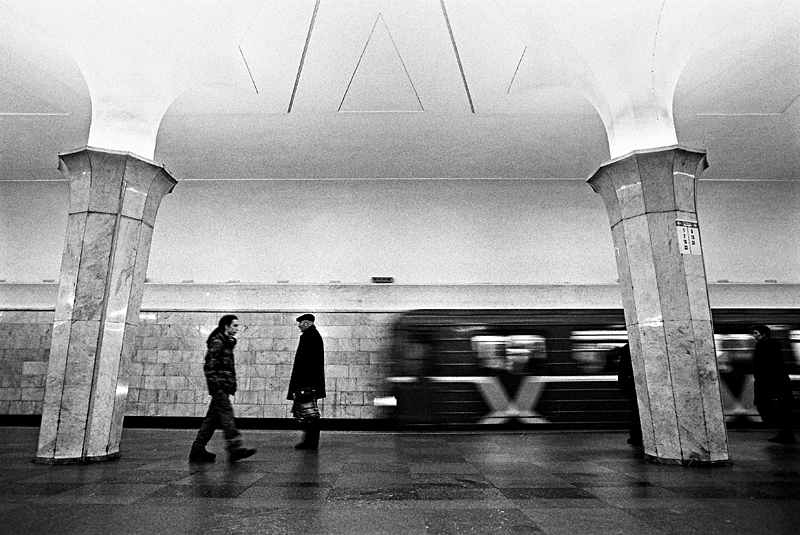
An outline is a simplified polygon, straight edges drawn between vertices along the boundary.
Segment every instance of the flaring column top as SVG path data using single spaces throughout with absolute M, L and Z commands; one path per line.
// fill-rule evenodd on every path
M 141 221 L 149 226 L 153 226 L 161 199 L 173 189 L 177 182 L 164 167 L 130 153 L 85 147 L 76 151 L 59 154 L 60 163 L 59 168 L 68 178 L 70 193 L 69 214 L 87 212 L 117 214 Z
M 705 151 L 675 146 L 633 152 L 605 163 L 588 179 L 588 184 L 604 199 L 612 228 L 622 220 L 647 213 L 676 211 L 696 214 L 695 180 L 708 166 Z

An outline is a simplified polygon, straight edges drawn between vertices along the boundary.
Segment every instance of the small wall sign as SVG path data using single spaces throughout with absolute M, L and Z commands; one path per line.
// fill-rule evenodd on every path
M 678 235 L 679 246 L 681 254 L 702 255 L 698 223 L 685 220 L 676 220 L 677 231 Z

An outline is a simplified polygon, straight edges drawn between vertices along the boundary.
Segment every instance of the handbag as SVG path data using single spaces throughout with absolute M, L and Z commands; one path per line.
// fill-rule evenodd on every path
M 305 388 L 293 393 L 294 400 L 292 410 L 294 418 L 303 423 L 309 422 L 320 418 L 320 413 L 317 404 L 313 389 L 309 388 Z

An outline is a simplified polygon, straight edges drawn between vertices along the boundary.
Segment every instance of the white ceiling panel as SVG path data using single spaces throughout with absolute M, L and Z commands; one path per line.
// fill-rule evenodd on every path
M 207 0 L 163 2 L 152 0 L 0 1 L 0 180 L 58 179 L 57 154 L 87 144 L 92 114 L 116 92 L 120 109 L 136 114 L 138 99 L 150 106 L 148 118 L 171 102 L 156 128 L 154 156 L 179 179 L 389 178 L 587 178 L 610 154 L 608 137 L 626 118 L 649 111 L 646 97 L 656 95 L 670 106 L 663 119 L 674 119 L 678 143 L 708 150 L 711 167 L 704 176 L 725 180 L 798 180 L 800 145 L 800 2 L 785 0 L 558 1 L 528 0 Z M 88 89 L 105 83 L 102 98 Z

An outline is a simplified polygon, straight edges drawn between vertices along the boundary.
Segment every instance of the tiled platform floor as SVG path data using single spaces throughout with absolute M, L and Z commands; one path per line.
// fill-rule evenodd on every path
M 287 431 L 245 431 L 246 442 L 259 448 L 257 456 L 233 465 L 223 460 L 207 465 L 189 464 L 187 456 L 194 430 L 124 429 L 122 458 L 111 462 L 78 466 L 33 465 L 38 429 L 6 427 L 0 429 L 0 533 L 91 533 L 203 534 L 210 533 L 327 534 L 510 534 L 529 533 L 566 534 L 800 534 L 800 448 L 766 443 L 767 430 L 730 431 L 732 467 L 690 468 L 652 464 L 639 459 L 621 433 L 415 434 L 324 432 L 321 449 L 316 453 L 293 450 L 299 433 Z M 222 439 L 216 435 L 209 449 L 221 453 Z

